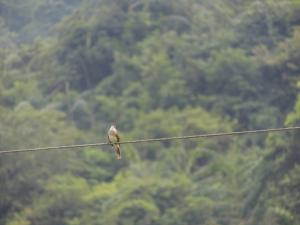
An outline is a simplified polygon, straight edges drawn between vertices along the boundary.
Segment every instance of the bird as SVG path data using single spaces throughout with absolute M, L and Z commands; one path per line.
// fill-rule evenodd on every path
M 110 144 L 111 144 L 115 152 L 117 159 L 119 160 L 121 159 L 121 155 L 120 144 L 115 142 L 120 142 L 120 137 L 118 133 L 118 130 L 117 130 L 115 125 L 111 125 L 110 130 L 109 128 L 107 135 L 109 145 Z

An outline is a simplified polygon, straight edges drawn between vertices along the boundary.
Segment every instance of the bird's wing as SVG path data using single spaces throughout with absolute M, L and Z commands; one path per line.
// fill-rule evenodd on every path
M 117 142 L 120 142 L 120 137 L 118 133 L 116 133 Z

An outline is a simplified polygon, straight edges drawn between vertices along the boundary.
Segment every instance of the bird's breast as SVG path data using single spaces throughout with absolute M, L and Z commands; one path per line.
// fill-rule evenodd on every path
M 109 134 L 108 136 L 110 141 L 113 142 L 117 142 L 117 136 L 114 134 Z

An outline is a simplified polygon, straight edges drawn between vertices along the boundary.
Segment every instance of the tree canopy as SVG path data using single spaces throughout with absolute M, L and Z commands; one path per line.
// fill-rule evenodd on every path
M 133 0 L 0 0 L 0 150 L 20 148 L 101 142 L 106 140 L 106 133 L 111 123 L 115 123 L 123 140 L 164 137 L 241 130 L 293 126 L 300 125 L 299 63 L 300 59 L 300 2 L 296 0 L 263 0 L 259 1 L 241 0 Z M 265 225 L 272 224 L 300 225 L 300 187 L 300 131 L 253 135 L 122 145 L 123 160 L 115 160 L 113 152 L 108 146 L 87 148 L 74 151 L 54 151 L 0 155 L 0 225 L 76 225 L 83 224 L 100 225 L 104 224 L 121 225 L 141 224 L 148 225 L 192 225 L 196 224 L 215 225 L 239 224 L 244 225 Z

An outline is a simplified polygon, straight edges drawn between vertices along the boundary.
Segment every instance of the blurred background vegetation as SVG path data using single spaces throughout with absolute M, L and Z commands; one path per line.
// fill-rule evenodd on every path
M 300 0 L 294 0 L 44 0 L 0 0 L 0 145 L 2 150 L 16 148 L 101 142 L 106 140 L 106 132 L 111 123 L 116 123 L 124 140 L 264 128 L 300 125 Z M 110 147 L 97 148 L 75 151 L 60 151 L 4 155 L 0 156 L 0 225 L 130 225 L 134 224 L 153 225 L 233 225 L 300 225 L 300 131 L 283 133 L 129 145 L 123 145 L 123 159 L 117 162 Z

